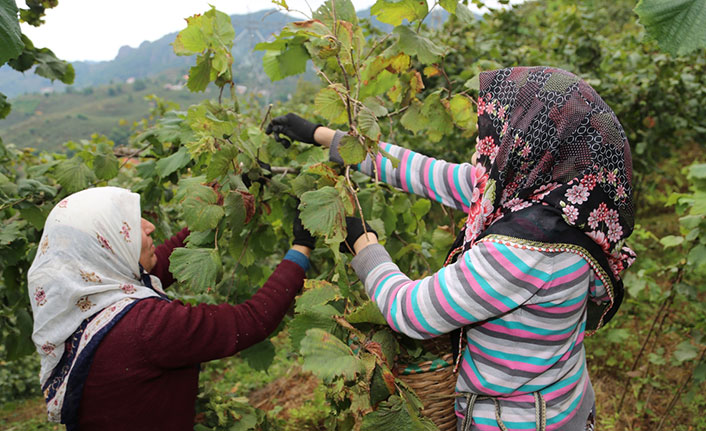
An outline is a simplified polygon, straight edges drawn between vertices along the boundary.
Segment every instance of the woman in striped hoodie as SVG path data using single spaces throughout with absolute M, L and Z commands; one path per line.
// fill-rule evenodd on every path
M 385 142 L 380 147 L 401 161 L 396 169 L 382 154 L 359 165 L 358 170 L 404 190 L 467 212 L 469 216 L 442 270 L 415 281 L 403 274 L 374 235 L 363 235 L 362 221 L 349 217 L 347 242 L 356 254 L 351 264 L 392 328 L 414 338 L 432 338 L 464 327 L 466 345 L 461 354 L 455 408 L 459 430 L 525 430 L 536 429 L 578 431 L 594 429 L 594 394 L 586 367 L 583 337 L 609 320 L 620 305 L 623 290 L 620 273 L 634 261 L 634 253 L 623 244 L 634 226 L 631 192 L 632 167 L 628 142 L 616 115 L 590 86 L 571 73 L 548 67 L 517 67 L 481 73 L 478 106 L 478 139 L 471 163 L 457 164 L 436 160 Z M 330 160 L 342 162 L 337 147 L 344 134 L 288 114 L 273 120 L 268 129 L 278 140 L 286 137 L 330 147 Z

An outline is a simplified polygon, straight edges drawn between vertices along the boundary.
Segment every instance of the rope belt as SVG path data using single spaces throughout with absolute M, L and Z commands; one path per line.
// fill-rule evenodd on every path
M 509 431 L 501 419 L 501 408 L 497 397 L 487 396 L 482 396 L 478 394 L 470 393 L 459 393 L 458 395 L 465 397 L 467 404 L 465 413 L 465 417 L 462 423 L 462 431 L 470 431 L 473 420 L 472 419 L 472 412 L 476 401 L 489 399 L 492 400 L 495 406 L 495 416 L 499 426 L 502 431 Z M 546 403 L 541 393 L 537 391 L 533 393 L 535 404 L 535 411 L 536 431 L 546 431 Z

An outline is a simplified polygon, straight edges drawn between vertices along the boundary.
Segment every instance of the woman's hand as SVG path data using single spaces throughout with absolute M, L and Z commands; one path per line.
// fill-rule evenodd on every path
M 343 243 L 340 246 L 339 250 L 342 252 L 352 252 L 357 255 L 361 250 L 369 245 L 378 243 L 377 234 L 366 222 L 365 225 L 360 218 L 354 217 L 346 217 L 347 236 Z
M 311 252 L 315 247 L 316 240 L 314 237 L 303 225 L 300 218 L 298 209 L 293 224 L 293 235 L 294 237 L 292 249 L 299 251 L 309 257 Z
M 289 113 L 283 116 L 275 117 L 268 125 L 265 131 L 268 134 L 273 134 L 275 140 L 287 148 L 291 145 L 291 141 L 294 140 L 310 144 L 317 144 L 314 137 L 315 130 L 322 125 L 316 124 L 304 119 L 293 113 Z

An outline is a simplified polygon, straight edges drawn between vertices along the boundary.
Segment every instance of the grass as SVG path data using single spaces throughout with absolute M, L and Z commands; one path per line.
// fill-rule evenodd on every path
M 64 429 L 63 425 L 48 422 L 46 418 L 46 412 L 44 400 L 40 397 L 11 402 L 4 404 L 0 410 L 0 429 L 7 431 L 50 431 Z

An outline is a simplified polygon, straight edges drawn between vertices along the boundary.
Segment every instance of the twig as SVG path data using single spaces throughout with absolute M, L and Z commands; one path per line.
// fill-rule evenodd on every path
M 152 143 L 148 143 L 148 144 L 129 155 L 125 156 L 126 157 L 122 164 L 119 166 L 119 170 L 123 168 L 132 158 L 147 150 L 148 148 L 152 146 Z
M 384 42 L 390 37 L 392 33 L 388 33 L 385 37 L 376 42 L 367 54 L 363 59 L 362 61 L 364 61 L 377 49 L 378 45 L 382 44 Z
M 395 115 L 397 115 L 407 110 L 410 106 L 411 105 L 407 105 L 403 107 L 386 115 L 389 119 L 390 118 Z
M 22 198 L 12 202 L 9 202 L 1 206 L 0 207 L 0 211 L 13 206 L 24 201 L 28 200 L 30 197 L 31 196 L 26 196 Z
M 638 354 L 635 359 L 630 370 L 630 372 L 634 371 L 637 367 L 642 356 L 646 349 L 648 343 L 659 319 L 663 312 L 674 299 L 676 289 L 672 288 L 669 297 L 665 299 L 661 305 L 659 310 L 652 322 L 651 326 Z M 620 411 L 628 391 L 628 388 L 632 378 L 627 379 L 618 407 L 618 411 Z M 680 267 L 673 284 L 679 283 L 683 275 L 683 267 Z
M 412 248 L 412 252 L 418 255 L 424 262 L 426 266 L 429 273 L 433 272 L 429 263 L 422 253 L 417 250 L 413 249 Z M 394 233 L 394 235 L 404 246 L 408 246 L 410 244 L 404 240 L 399 234 L 400 233 Z
M 420 20 L 416 30 L 416 33 L 419 33 L 420 30 L 424 20 L 429 16 L 435 7 L 436 7 L 437 3 L 435 3 L 432 7 L 432 8 L 428 10 L 427 14 Z
M 352 194 L 355 200 L 357 209 L 358 209 L 359 215 L 361 219 L 365 237 L 368 239 L 368 233 L 366 225 L 365 220 L 360 203 L 358 199 L 357 194 L 352 186 L 352 182 L 350 178 L 350 165 L 347 165 L 345 172 L 346 184 L 349 190 Z
M 446 82 L 447 86 L 447 91 L 450 98 L 452 94 L 452 83 L 444 69 L 443 64 L 444 59 L 442 58 L 442 66 L 436 65 L 435 66 L 440 72 L 444 78 Z
M 692 367 L 692 371 L 680 386 L 677 391 L 674 395 L 665 411 L 662 416 L 657 428 L 656 427 L 656 431 L 660 431 L 667 417 L 671 412 L 674 407 L 678 401 L 680 396 L 684 389 L 692 379 L 694 370 Z M 706 354 L 706 348 L 702 350 L 699 360 L 695 363 L 699 364 L 703 361 Z
M 300 173 L 300 169 L 291 167 L 283 166 L 284 167 L 276 166 L 272 166 L 271 168 L 270 166 L 270 171 L 274 174 L 280 174 L 284 175 L 289 174 L 298 174 Z
M 259 127 L 260 129 L 261 131 L 270 113 L 273 106 L 272 104 L 269 104 L 266 112 Z
M 337 62 L 342 72 L 344 80 L 344 84 L 346 89 L 345 101 L 348 119 L 349 125 L 351 127 L 353 127 L 353 119 L 351 110 L 350 95 L 350 86 L 347 74 L 342 64 L 340 59 L 340 55 L 336 55 Z
M 440 205 L 440 206 L 445 215 L 449 218 L 450 222 L 451 232 L 452 236 L 455 238 L 456 235 L 455 230 L 456 224 L 452 214 L 448 211 L 444 205 Z
M 361 345 L 367 340 L 367 337 L 360 331 L 354 327 L 342 316 L 333 316 L 333 318 L 339 325 L 353 333 L 357 337 L 359 338 Z

